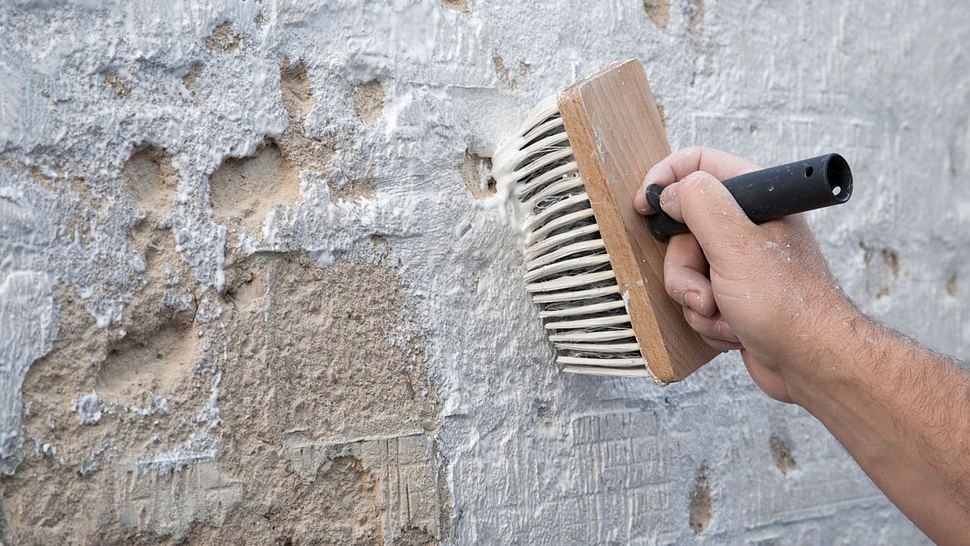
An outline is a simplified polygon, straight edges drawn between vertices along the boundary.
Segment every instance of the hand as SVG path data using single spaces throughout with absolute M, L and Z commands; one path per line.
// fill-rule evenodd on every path
M 797 377 L 813 373 L 812 349 L 829 334 L 835 335 L 857 313 L 837 286 L 804 218 L 799 214 L 755 226 L 720 181 L 759 169 L 756 165 L 736 156 L 706 148 L 689 148 L 672 154 L 650 169 L 633 204 L 642 215 L 653 213 L 643 194 L 648 184 L 666 186 L 659 199 L 663 210 L 673 218 L 687 224 L 692 233 L 672 236 L 668 244 L 664 267 L 665 286 L 669 296 L 682 305 L 686 321 L 711 346 L 721 351 L 738 349 L 752 378 L 769 396 L 784 402 L 793 402 L 791 387 Z

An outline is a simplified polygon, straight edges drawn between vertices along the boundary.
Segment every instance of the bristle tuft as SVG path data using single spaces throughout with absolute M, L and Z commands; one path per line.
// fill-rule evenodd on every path
M 495 153 L 493 174 L 502 194 L 517 199 L 524 217 L 520 225 L 525 232 L 527 269 L 526 283 L 558 353 L 557 362 L 572 373 L 650 377 L 628 315 L 623 295 L 618 286 L 571 148 L 554 96 L 540 103 L 521 129 Z

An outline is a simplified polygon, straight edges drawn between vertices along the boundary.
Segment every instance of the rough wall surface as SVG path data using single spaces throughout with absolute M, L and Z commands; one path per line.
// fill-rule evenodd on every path
M 970 16 L 958 1 L 756 2 L 632 0 L 506 3 L 481 0 L 264 2 L 8 2 L 0 12 L 0 443 L 2 536 L 5 543 L 473 543 L 669 543 L 848 544 L 917 543 L 925 539 L 884 498 L 827 432 L 803 411 L 775 403 L 758 392 L 735 356 L 723 356 L 684 383 L 662 389 L 647 382 L 561 375 L 521 282 L 523 265 L 515 234 L 487 205 L 489 155 L 538 99 L 613 61 L 633 57 L 644 61 L 674 148 L 699 143 L 731 150 L 768 165 L 837 149 L 854 165 L 857 192 L 849 206 L 812 215 L 815 231 L 847 293 L 866 311 L 943 352 L 970 358 L 968 246 L 970 239 L 970 58 L 961 51 L 970 40 Z

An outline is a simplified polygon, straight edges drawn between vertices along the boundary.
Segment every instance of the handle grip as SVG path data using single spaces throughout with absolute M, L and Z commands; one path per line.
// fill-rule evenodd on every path
M 739 204 L 747 216 L 755 223 L 761 223 L 784 216 L 844 203 L 851 197 L 853 184 L 851 170 L 845 159 L 840 154 L 829 154 L 745 174 L 723 181 L 724 185 Z M 675 234 L 688 233 L 689 229 L 685 224 L 678 222 L 661 210 L 659 199 L 663 187 L 653 184 L 646 188 L 647 201 L 657 213 L 646 217 L 650 233 L 658 240 L 665 241 Z

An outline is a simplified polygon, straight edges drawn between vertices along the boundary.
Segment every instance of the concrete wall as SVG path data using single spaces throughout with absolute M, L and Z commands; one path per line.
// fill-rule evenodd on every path
M 970 147 L 970 17 L 959 1 L 758 2 L 633 0 L 507 3 L 481 0 L 265 2 L 53 2 L 8 2 L 0 12 L 0 441 L 3 542 L 8 543 L 309 543 L 314 536 L 330 543 L 672 543 L 845 544 L 914 543 L 925 539 L 882 496 L 834 440 L 805 412 L 773 402 L 756 390 L 735 356 L 723 356 L 684 383 L 661 389 L 650 382 L 560 375 L 521 280 L 523 264 L 512 229 L 484 202 L 490 153 L 537 100 L 617 59 L 643 60 L 675 148 L 698 143 L 728 149 L 768 165 L 835 149 L 847 155 L 858 177 L 852 204 L 811 216 L 837 277 L 860 307 L 943 352 L 970 358 L 968 255 Z

